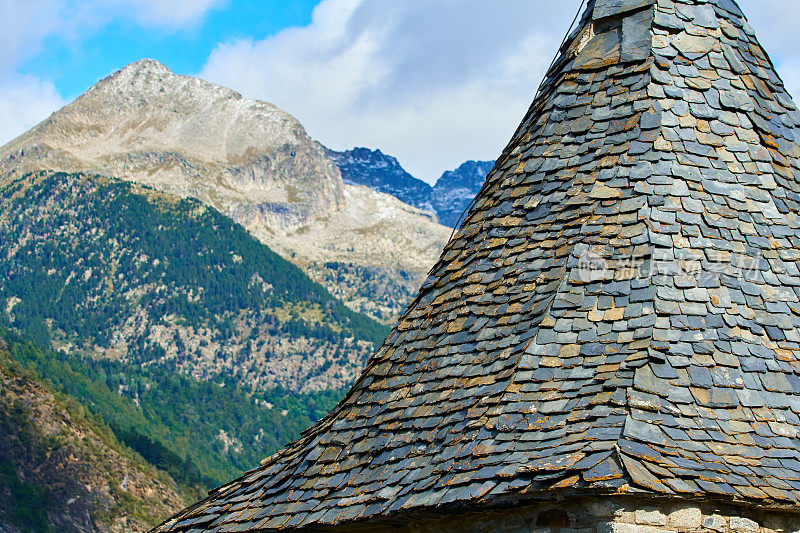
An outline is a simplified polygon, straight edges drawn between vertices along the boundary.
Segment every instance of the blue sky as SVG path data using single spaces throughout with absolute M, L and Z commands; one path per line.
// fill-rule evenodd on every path
M 210 7 L 199 21 L 175 25 L 146 24 L 125 12 L 114 15 L 111 19 L 80 37 L 55 35 L 49 37 L 44 41 L 41 52 L 21 65 L 20 73 L 51 79 L 60 95 L 69 98 L 77 96 L 99 79 L 128 64 L 144 57 L 156 58 L 177 72 L 190 74 L 200 72 L 210 54 L 219 43 L 248 38 L 258 40 L 264 39 L 288 27 L 309 25 L 312 11 L 320 0 L 232 0 Z
M 0 20 L 7 21 L 0 35 L 0 143 L 11 140 L 90 87 L 95 81 L 145 56 L 158 60 L 180 74 L 198 76 L 241 92 L 245 97 L 270 101 L 297 117 L 313 137 L 334 150 L 366 145 L 396 156 L 411 173 L 429 182 L 468 159 L 496 158 L 518 125 L 581 0 L 315 0 L 0 0 Z M 762 42 L 774 60 L 791 93 L 800 95 L 800 3 L 796 0 L 738 0 Z

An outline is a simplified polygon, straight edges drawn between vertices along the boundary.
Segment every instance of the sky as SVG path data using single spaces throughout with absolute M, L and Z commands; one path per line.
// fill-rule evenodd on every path
M 365 146 L 396 156 L 410 173 L 429 182 L 469 159 L 495 159 L 518 125 L 582 0 L 287 0 L 0 0 L 0 20 L 8 21 L 0 35 L 0 144 L 11 140 L 81 94 L 96 81 L 145 56 L 160 61 L 177 73 L 200 77 L 238 91 L 246 97 L 270 101 L 297 117 L 313 137 L 334 150 Z M 800 96 L 800 3 L 796 0 L 738 0 L 792 94 Z

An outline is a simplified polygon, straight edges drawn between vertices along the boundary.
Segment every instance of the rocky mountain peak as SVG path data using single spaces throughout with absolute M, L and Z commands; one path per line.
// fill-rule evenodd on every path
M 162 63 L 156 60 L 148 58 L 143 58 L 124 67 L 117 72 L 106 78 L 107 79 L 122 77 L 140 78 L 146 76 L 171 76 L 175 75 L 172 70 Z
M 392 195 L 407 204 L 423 210 L 434 211 L 427 198 L 430 194 L 431 188 L 428 184 L 410 175 L 401 165 L 395 157 L 385 154 L 380 150 L 360 147 L 341 152 L 327 151 L 329 155 L 339 168 L 345 183 L 351 185 L 363 185 L 377 191 Z
M 467 161 L 454 170 L 445 171 L 434 186 L 414 177 L 405 170 L 396 158 L 380 151 L 366 148 L 355 148 L 344 152 L 329 151 L 329 155 L 338 166 L 346 184 L 364 185 L 374 190 L 391 195 L 410 205 L 436 214 L 440 223 L 451 227 L 455 225 L 463 212 L 483 185 L 487 175 L 494 165 L 494 161 Z
M 195 198 L 229 216 L 274 250 L 299 265 L 353 308 L 387 319 L 403 309 L 440 252 L 450 233 L 431 216 L 391 197 L 345 182 L 330 153 L 308 135 L 297 119 L 269 103 L 243 98 L 239 93 L 212 83 L 176 73 L 155 60 L 145 59 L 129 65 L 97 83 L 82 96 L 0 150 L 0 181 L 38 170 L 94 174 L 140 183 L 167 194 Z M 374 302 L 390 302 L 376 312 Z
M 197 99 L 215 102 L 230 100 L 235 101 L 243 100 L 241 94 L 227 88 L 199 79 L 177 74 L 160 62 L 152 59 L 143 59 L 130 64 L 102 79 L 89 89 L 78 100 L 102 97 L 108 98 L 107 102 L 138 101 L 155 98 L 163 101 L 165 96 L 171 96 L 178 92 L 182 93 L 183 98 L 174 102 L 173 109 L 178 110 L 185 110 L 187 104 Z
M 241 162 L 285 146 L 311 142 L 301 124 L 293 117 L 268 102 L 245 99 L 233 90 L 199 79 L 176 74 L 156 60 L 144 59 L 129 65 L 97 83 L 77 100 L 52 117 L 74 124 L 79 117 L 88 132 L 104 137 L 112 144 L 101 148 L 117 151 L 144 150 L 178 152 L 200 160 L 225 163 Z
M 339 160 L 352 164 L 370 165 L 374 168 L 397 168 L 403 172 L 402 168 L 396 158 L 390 155 L 385 154 L 379 149 L 372 149 L 364 147 L 358 147 L 344 152 L 333 152 L 332 155 L 335 160 Z
M 267 206 L 265 219 L 271 230 L 280 232 L 301 226 L 316 217 L 344 208 L 343 184 L 337 168 L 327 157 L 322 146 L 309 137 L 300 123 L 292 116 L 267 102 L 245 99 L 237 92 L 199 79 L 176 74 L 156 60 L 145 59 L 131 64 L 97 83 L 76 100 L 0 150 L 0 170 L 12 174 L 41 170 L 94 173 L 146 184 L 154 188 L 183 197 L 194 197 L 224 212 L 231 212 L 245 205 L 258 204 Z
M 479 161 L 469 160 L 462 164 L 456 170 L 445 171 L 436 184 L 437 189 L 465 188 L 471 190 L 473 195 L 477 192 L 483 184 L 488 173 L 494 165 L 495 161 Z

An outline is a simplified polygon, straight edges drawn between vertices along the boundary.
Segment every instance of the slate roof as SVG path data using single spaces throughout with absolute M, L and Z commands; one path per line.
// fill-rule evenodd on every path
M 416 298 L 341 405 L 296 442 L 161 527 L 162 532 L 281 530 L 390 516 L 397 512 L 455 505 L 476 506 L 566 492 L 617 494 L 635 491 L 672 497 L 733 499 L 769 507 L 797 507 L 800 496 L 800 249 L 799 114 L 738 6 L 731 0 L 599 0 L 591 3 L 548 74 L 528 114 L 490 175 L 477 200 Z

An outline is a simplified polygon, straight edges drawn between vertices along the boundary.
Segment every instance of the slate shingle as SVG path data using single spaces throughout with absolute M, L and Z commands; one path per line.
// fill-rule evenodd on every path
M 380 517 L 450 502 L 477 506 L 559 491 L 594 489 L 611 495 L 629 485 L 646 492 L 702 498 L 736 497 L 766 508 L 800 504 L 800 217 L 800 115 L 734 0 L 594 0 L 560 52 L 529 111 L 421 291 L 343 402 L 299 440 L 159 528 L 161 532 L 283 530 Z

